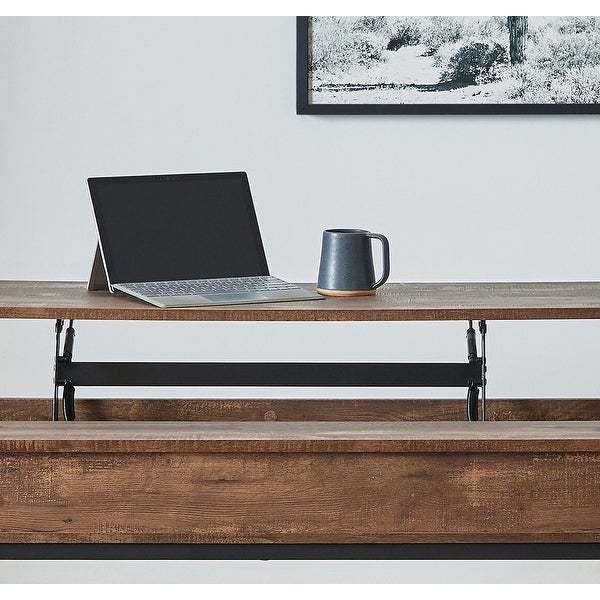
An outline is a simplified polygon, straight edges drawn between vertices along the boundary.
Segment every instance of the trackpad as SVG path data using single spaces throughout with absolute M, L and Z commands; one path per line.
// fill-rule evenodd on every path
M 204 297 L 214 302 L 235 302 L 246 301 L 244 302 L 262 301 L 269 298 L 265 295 L 258 293 L 250 292 L 248 293 L 217 294 L 204 294 Z

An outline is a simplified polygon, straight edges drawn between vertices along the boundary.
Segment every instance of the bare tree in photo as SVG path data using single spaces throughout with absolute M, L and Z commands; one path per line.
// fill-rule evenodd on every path
M 528 16 L 508 16 L 507 21 L 510 39 L 510 59 L 512 65 L 519 64 L 526 60 L 526 41 L 528 25 Z

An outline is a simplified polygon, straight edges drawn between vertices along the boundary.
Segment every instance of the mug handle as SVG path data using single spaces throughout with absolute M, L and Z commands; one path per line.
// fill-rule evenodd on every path
M 382 246 L 383 256 L 383 273 L 380 279 L 372 285 L 370 289 L 375 289 L 379 287 L 385 283 L 389 277 L 390 271 L 389 243 L 387 238 L 383 234 L 371 233 L 370 232 L 365 235 L 369 238 L 377 239 L 381 241 Z

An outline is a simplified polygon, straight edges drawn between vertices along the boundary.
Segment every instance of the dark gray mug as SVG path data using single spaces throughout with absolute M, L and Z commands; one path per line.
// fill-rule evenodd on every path
M 376 289 L 388 280 L 390 267 L 389 254 L 389 244 L 386 236 L 360 229 L 330 229 L 323 232 L 320 264 L 317 287 L 317 291 L 323 295 L 346 296 L 374 294 Z M 375 276 L 371 243 L 372 238 L 381 240 L 383 253 L 383 273 L 380 279 L 376 280 Z

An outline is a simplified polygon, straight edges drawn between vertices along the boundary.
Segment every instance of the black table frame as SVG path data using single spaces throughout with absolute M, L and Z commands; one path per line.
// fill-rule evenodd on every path
M 59 418 L 59 387 L 63 387 L 63 416 L 68 422 L 75 419 L 75 389 L 79 386 L 209 386 L 356 387 L 467 387 L 466 419 L 473 422 L 479 419 L 479 393 L 481 388 L 482 406 L 482 419 L 485 420 L 486 358 L 485 351 L 486 321 L 479 321 L 482 355 L 478 357 L 475 330 L 471 320 L 466 334 L 468 362 L 460 363 L 266 363 L 246 362 L 242 363 L 76 362 L 72 361 L 75 334 L 74 321 L 70 321 L 65 333 L 63 353 L 59 354 L 64 320 L 58 319 L 55 325 L 56 338 L 54 392 L 52 415 L 54 422 Z
M 20 543 L 0 544 L 0 560 L 235 560 L 600 560 L 600 543 L 474 543 L 354 544 L 210 544 L 88 543 Z

